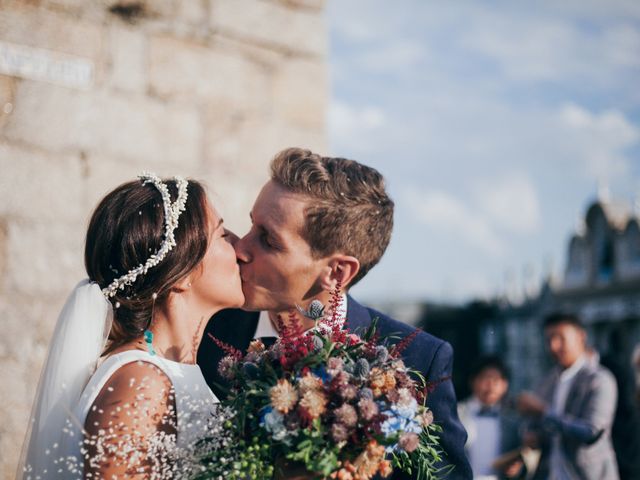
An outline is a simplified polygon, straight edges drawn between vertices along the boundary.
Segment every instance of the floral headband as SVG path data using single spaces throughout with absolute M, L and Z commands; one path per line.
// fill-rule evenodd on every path
M 113 280 L 110 285 L 102 290 L 103 295 L 108 299 L 114 296 L 118 290 L 122 289 L 126 286 L 133 284 L 138 276 L 146 274 L 148 270 L 158 265 L 175 246 L 176 244 L 174 233 L 178 225 L 178 220 L 180 215 L 185 209 L 188 195 L 187 191 L 188 181 L 180 177 L 174 177 L 178 190 L 178 195 L 176 201 L 172 203 L 167 185 L 163 183 L 159 177 L 152 173 L 144 172 L 137 177 L 141 180 L 143 185 L 151 183 L 160 191 L 163 201 L 165 224 L 164 239 L 159 249 L 146 260 L 146 262 L 139 265 L 122 276 Z

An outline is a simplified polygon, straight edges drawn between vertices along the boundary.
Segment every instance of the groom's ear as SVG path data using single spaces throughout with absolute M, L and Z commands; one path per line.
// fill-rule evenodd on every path
M 333 254 L 330 258 L 320 278 L 322 288 L 327 291 L 334 291 L 339 282 L 344 292 L 360 269 L 359 261 L 355 257 L 341 254 Z

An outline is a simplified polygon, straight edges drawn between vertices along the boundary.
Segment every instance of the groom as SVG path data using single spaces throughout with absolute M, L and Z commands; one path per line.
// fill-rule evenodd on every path
M 251 211 L 252 228 L 235 246 L 241 272 L 245 300 L 244 311 L 229 310 L 219 313 L 208 324 L 206 332 L 244 351 L 253 338 L 278 335 L 274 325 L 288 318 L 289 311 L 295 306 L 307 307 L 315 298 L 328 305 L 331 291 L 340 286 L 345 291 L 362 279 L 381 258 L 389 242 L 392 230 L 394 205 L 385 190 L 383 177 L 374 169 L 347 159 L 323 157 L 306 150 L 291 148 L 279 153 L 271 163 L 271 178 L 262 189 Z M 471 470 L 464 453 L 466 433 L 458 418 L 456 400 L 451 379 L 453 352 L 450 344 L 421 331 L 403 354 L 406 365 L 420 371 L 430 382 L 442 381 L 429 396 L 427 404 L 433 412 L 435 421 L 444 428 L 439 440 L 446 456 L 443 465 L 455 466 L 449 479 L 472 479 Z M 351 296 L 345 295 L 346 312 L 341 312 L 345 327 L 351 330 L 361 330 L 369 326 L 374 318 L 378 317 L 378 330 L 381 335 L 399 334 L 403 337 L 413 332 L 413 328 L 359 304 Z M 216 368 L 224 353 L 205 336 L 198 353 L 198 362 L 209 384 L 219 397 L 223 394 L 218 385 L 225 385 Z M 410 478 L 398 472 L 392 479 Z

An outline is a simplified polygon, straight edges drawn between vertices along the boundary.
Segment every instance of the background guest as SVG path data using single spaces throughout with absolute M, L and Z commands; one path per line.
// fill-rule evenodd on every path
M 548 316 L 544 323 L 544 333 L 548 349 L 556 365 L 542 381 L 536 393 L 525 392 L 518 397 L 518 410 L 532 419 L 531 427 L 532 435 L 528 435 L 529 442 L 538 444 L 542 449 L 539 466 L 534 475 L 535 479 L 563 480 L 568 479 L 605 480 L 619 480 L 616 459 L 611 440 L 611 433 L 617 398 L 617 387 L 613 375 L 587 354 L 587 334 L 579 319 L 572 315 L 559 313 Z
M 496 471 L 492 466 L 495 459 L 507 452 L 517 449 L 520 445 L 519 430 L 519 423 L 517 417 L 505 407 L 505 399 L 508 391 L 510 374 L 502 360 L 496 356 L 487 356 L 480 359 L 473 368 L 469 379 L 472 395 L 466 400 L 459 403 L 458 410 L 460 418 L 468 433 L 466 449 L 475 478 L 497 478 L 501 477 L 514 478 L 522 474 L 524 464 L 519 460 L 512 462 L 504 471 Z

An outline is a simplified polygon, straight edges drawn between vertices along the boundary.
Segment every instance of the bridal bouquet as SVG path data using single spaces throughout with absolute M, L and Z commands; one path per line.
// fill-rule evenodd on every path
M 342 329 L 334 313 L 332 318 L 316 324 L 316 328 L 303 333 L 295 325 L 279 326 L 282 336 L 279 342 L 268 348 L 259 340 L 254 340 L 244 354 L 214 339 L 228 353 L 219 366 L 220 372 L 231 384 L 230 395 L 224 404 L 236 412 L 236 416 L 230 424 L 243 439 L 244 456 L 237 466 L 238 478 L 271 478 L 277 465 L 296 464 L 306 470 L 306 477 L 348 480 L 367 480 L 378 474 L 386 478 L 394 468 L 415 474 L 420 479 L 434 478 L 440 458 L 437 434 L 439 427 L 433 423 L 432 413 L 425 405 L 428 388 L 425 379 L 408 369 L 399 356 L 413 339 L 413 334 L 388 348 L 376 333 L 375 323 L 360 336 Z M 225 454 L 218 449 L 216 458 L 204 459 L 214 466 Z M 336 313 L 338 300 L 334 297 L 332 308 Z M 202 478 L 210 478 L 203 467 Z

